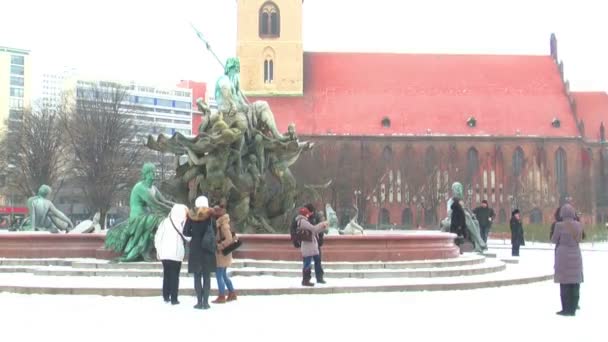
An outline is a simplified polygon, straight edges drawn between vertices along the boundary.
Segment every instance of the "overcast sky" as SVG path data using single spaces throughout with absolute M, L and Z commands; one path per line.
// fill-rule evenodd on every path
M 306 51 L 357 51 L 509 54 L 549 54 L 549 34 L 554 31 L 558 36 L 560 58 L 564 60 L 566 75 L 575 90 L 608 90 L 608 30 L 606 0 L 596 0 L 484 0 L 305 0 L 304 5 L 304 46 Z M 224 59 L 235 54 L 236 20 L 236 0 L 162 0 L 154 1 L 116 0 L 84 1 L 52 0 L 0 0 L 0 45 L 32 50 L 35 75 L 64 65 L 76 67 L 88 75 L 98 77 L 142 80 L 158 83 L 174 84 L 181 79 L 212 81 L 222 72 L 192 31 L 188 23 L 193 22 L 207 37 L 219 56 Z

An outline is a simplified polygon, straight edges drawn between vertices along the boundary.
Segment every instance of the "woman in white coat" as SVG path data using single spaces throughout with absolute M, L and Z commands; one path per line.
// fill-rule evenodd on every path
M 173 305 L 179 304 L 178 298 L 179 282 L 179 277 L 182 263 L 185 253 L 185 249 L 184 245 L 187 238 L 183 236 L 183 228 L 186 221 L 188 209 L 185 205 L 175 204 L 172 208 L 169 216 L 162 221 L 156 232 L 154 242 L 157 253 L 157 258 L 162 261 L 163 269 L 163 285 L 162 294 L 165 302 L 169 302 Z

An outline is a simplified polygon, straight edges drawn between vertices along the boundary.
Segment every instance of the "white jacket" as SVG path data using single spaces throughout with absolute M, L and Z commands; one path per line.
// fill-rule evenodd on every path
M 154 239 L 154 243 L 157 253 L 158 260 L 172 260 L 182 262 L 184 258 L 185 252 L 184 243 L 182 238 L 175 229 L 176 228 L 183 234 L 183 228 L 186 221 L 188 208 L 184 205 L 179 204 L 175 204 L 171 210 L 169 216 L 162 221 L 158 228 Z M 171 218 L 173 222 L 172 225 Z M 173 226 L 174 223 L 175 228 Z

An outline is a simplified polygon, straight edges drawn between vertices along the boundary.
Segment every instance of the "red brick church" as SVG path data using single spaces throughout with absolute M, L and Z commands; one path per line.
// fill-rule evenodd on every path
M 587 223 L 608 221 L 608 150 L 605 143 L 604 120 L 608 125 L 608 95 L 604 92 L 571 92 L 558 56 L 557 39 L 552 34 L 547 55 L 470 55 L 304 52 L 302 48 L 302 2 L 298 0 L 254 1 L 238 0 L 237 50 L 241 61 L 242 87 L 251 100 L 263 99 L 269 102 L 281 130 L 286 130 L 288 123 L 295 122 L 300 138 L 318 142 L 313 152 L 302 156 L 293 169 L 300 183 L 322 183 L 330 179 L 334 181 L 323 198 L 332 204 L 343 221 L 351 214 L 355 202 L 360 209 L 359 220 L 369 225 L 434 226 L 447 214 L 445 204 L 453 181 L 464 183 L 467 203 L 473 208 L 486 198 L 498 215 L 499 221 L 506 222 L 513 208 L 518 207 L 523 212 L 526 222 L 551 222 L 554 209 L 565 200 L 573 201 Z

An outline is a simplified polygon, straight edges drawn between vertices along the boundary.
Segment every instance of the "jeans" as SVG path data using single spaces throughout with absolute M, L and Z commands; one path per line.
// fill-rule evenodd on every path
M 484 242 L 487 244 L 487 242 L 491 225 L 486 226 L 480 225 L 480 230 L 481 236 Z
M 170 260 L 162 260 L 163 270 L 163 284 L 162 293 L 164 301 L 170 301 L 174 303 L 178 301 L 179 279 L 181 268 L 182 263 L 178 261 Z
M 194 275 L 194 284 L 198 303 L 203 303 L 208 304 L 208 299 L 210 291 L 210 283 L 211 281 L 210 272 L 195 272 Z M 201 277 L 203 281 L 203 284 L 201 284 Z
M 317 255 L 310 256 L 308 257 L 304 257 L 304 269 L 309 269 L 312 264 L 313 260 L 314 260 L 315 264 L 315 274 L 317 271 L 317 267 L 321 267 L 321 257 L 318 253 Z
M 225 289 L 227 286 L 229 293 L 230 293 L 234 292 L 234 288 L 232 283 L 227 273 L 227 268 L 225 267 L 217 267 L 216 270 L 216 276 L 218 287 L 218 291 L 221 296 L 225 295 Z

